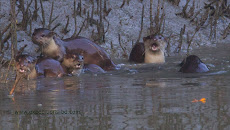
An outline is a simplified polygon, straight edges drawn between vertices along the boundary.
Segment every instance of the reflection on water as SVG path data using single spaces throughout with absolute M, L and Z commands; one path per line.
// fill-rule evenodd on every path
M 184 58 L 180 56 L 167 57 L 167 64 L 161 65 L 131 65 L 126 63 L 122 65 L 120 70 L 103 74 L 94 75 L 90 74 L 83 74 L 79 77 L 50 78 L 26 81 L 21 82 L 15 93 L 14 101 L 6 96 L 10 90 L 6 89 L 14 83 L 0 84 L 0 128 L 3 129 L 92 129 L 173 129 L 203 129 L 207 130 L 212 129 L 230 129 L 230 123 L 229 119 L 230 113 L 230 100 L 229 88 L 230 80 L 229 64 L 230 58 L 228 54 L 230 48 L 224 47 L 214 51 L 220 53 L 213 55 L 213 48 L 207 49 L 196 50 L 194 54 L 198 55 L 211 69 L 210 73 L 196 74 L 183 74 L 178 72 L 179 68 L 177 65 Z M 200 99 L 206 97 L 206 103 L 199 102 L 193 103 L 193 99 Z

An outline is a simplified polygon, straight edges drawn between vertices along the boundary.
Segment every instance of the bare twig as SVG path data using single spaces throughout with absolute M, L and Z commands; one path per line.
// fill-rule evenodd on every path
M 82 17 L 81 13 L 82 15 L 82 0 L 80 0 L 80 2 L 78 4 L 77 10 L 77 14 L 81 17 Z
M 8 28 L 9 30 L 11 26 L 11 23 L 10 23 L 3 29 L 2 34 L 3 35 L 6 31 L 7 33 Z
M 17 55 L 21 55 L 26 47 L 27 47 L 27 44 L 24 45 L 24 46 L 20 48 L 17 54 Z
M 181 28 L 180 35 L 179 44 L 177 48 L 177 49 L 178 54 L 181 50 L 183 42 L 183 36 L 185 32 L 186 27 L 185 23 L 183 28 Z
M 144 6 L 143 4 L 142 11 L 141 24 L 141 28 L 138 38 L 136 42 L 137 44 L 139 42 L 142 34 L 143 29 L 143 25 L 144 11 Z
M 35 6 L 35 8 L 33 12 L 33 17 L 32 15 L 33 19 L 33 20 L 37 21 L 38 13 L 39 8 L 38 7 L 37 0 L 35 0 L 34 4 L 35 2 L 34 8 Z
M 42 19 L 43 29 L 45 26 L 45 22 L 46 24 L 45 19 L 45 14 L 43 6 L 42 0 L 40 0 L 41 9 L 42 15 L 42 17 L 43 21 Z
M 121 42 L 121 38 L 119 33 L 118 35 L 119 40 L 119 44 L 123 51 L 123 55 L 126 59 L 128 56 L 126 52 L 126 49 L 122 46 Z
M 193 3 L 192 8 L 191 6 L 187 14 L 187 17 L 190 18 L 194 15 L 195 5 L 195 0 L 193 0 Z
M 51 7 L 51 11 L 49 20 L 48 29 L 50 29 L 52 19 L 53 11 L 54 2 L 53 0 Z
M 16 78 L 13 86 L 9 94 L 10 95 L 12 95 L 16 87 L 19 82 L 23 77 L 23 75 L 20 76 L 16 75 Z
M 73 34 L 74 37 L 77 33 L 77 20 L 76 16 L 77 18 L 76 11 L 76 0 L 74 0 L 74 11 L 73 16 L 74 18 L 75 30 Z
M 33 1 L 33 0 L 30 1 L 30 3 L 27 3 L 27 7 L 25 10 L 24 7 L 24 0 L 19 0 L 22 1 L 20 4 L 22 3 L 23 5 L 21 5 L 22 9 L 23 17 L 23 21 L 22 19 L 21 26 L 23 30 L 26 30 L 27 28 L 29 20 L 30 22 L 31 14 L 29 12 L 30 10 L 29 9 Z
M 61 23 L 58 23 L 50 30 L 54 31 L 57 27 L 61 26 Z
M 197 11 L 197 12 L 190 21 L 190 22 L 194 22 L 194 21 L 200 13 L 202 11 L 201 10 Z
M 168 0 L 173 3 L 173 4 L 178 6 L 180 2 L 180 0 Z
M 196 28 L 194 33 L 190 39 L 190 37 L 188 31 L 187 34 L 187 41 L 188 45 L 187 50 L 187 56 L 189 53 L 189 49 L 194 38 L 196 34 L 199 30 L 201 26 L 198 25 Z
M 124 4 L 125 6 L 126 0 L 123 0 L 123 2 L 121 6 L 119 7 L 122 8 L 123 8 Z
M 208 18 L 209 14 L 209 9 L 210 8 L 206 9 L 205 13 L 201 16 L 200 24 L 198 25 L 203 26 L 204 25 Z
M 191 0 L 187 0 L 186 3 L 186 4 L 183 8 L 181 13 L 177 13 L 176 15 L 180 15 L 184 18 L 188 18 L 188 15 L 186 11 L 188 7 L 188 5 L 190 1 Z
M 158 24 L 159 28 L 158 26 L 159 29 L 158 30 L 159 32 L 157 33 L 162 34 L 164 33 L 165 25 L 165 15 L 164 2 L 162 6 L 163 12 L 161 16 L 160 20 Z M 160 10 L 159 9 L 159 11 L 160 11 Z M 162 30 L 162 31 L 161 32 L 161 30 Z
M 69 14 L 67 17 L 67 20 L 65 28 L 62 29 L 62 33 L 66 34 L 71 30 L 68 29 L 69 21 Z
M 150 0 L 150 34 L 151 34 L 155 33 L 152 31 L 154 31 L 153 26 L 153 21 L 152 10 L 153 0 Z
M 11 31 L 10 29 L 11 37 L 11 59 L 14 59 L 15 55 L 17 52 L 17 35 L 16 31 L 17 31 L 16 15 L 15 10 L 16 0 L 11 0 Z
M 81 27 L 78 33 L 77 32 L 77 36 L 79 36 L 85 24 L 86 20 L 86 18 L 83 22 Z
M 107 11 L 107 2 L 108 1 L 104 0 L 104 10 L 103 8 L 104 15 L 104 19 L 106 15 L 107 17 L 108 15 L 112 9 L 110 7 Z
M 11 58 L 10 62 L 9 62 L 7 71 L 5 77 L 4 82 L 7 83 L 7 80 L 9 72 L 12 62 L 12 61 L 15 59 Z
M 230 31 L 230 22 L 227 27 L 224 31 L 222 37 L 223 35 L 223 39 L 224 39 L 229 35 Z
M 2 42 L 2 34 L 0 29 L 0 53 L 2 53 L 3 44 L 2 46 L 3 43 Z

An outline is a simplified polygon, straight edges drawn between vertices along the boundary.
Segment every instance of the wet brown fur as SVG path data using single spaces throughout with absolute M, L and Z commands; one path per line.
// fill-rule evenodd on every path
M 164 63 L 165 61 L 164 51 L 165 51 L 166 42 L 165 42 L 163 37 L 161 36 L 156 35 L 156 36 L 151 35 L 143 38 L 144 43 L 138 42 L 140 43 L 136 43 L 132 50 L 130 54 L 129 61 L 137 63 Z M 152 50 L 153 44 L 156 48 L 157 46 L 157 50 Z
M 199 73 L 208 72 L 209 70 L 209 68 L 202 62 L 198 56 L 194 55 L 191 55 L 187 57 L 180 63 L 181 68 L 180 68 L 179 72 L 186 73 Z
M 67 55 L 64 58 L 63 62 L 61 63 L 58 61 L 51 58 L 43 57 L 36 60 L 30 56 L 28 55 L 21 55 L 17 56 L 16 61 L 16 66 L 17 76 L 19 75 L 23 75 L 25 78 L 30 79 L 34 79 L 38 77 L 60 77 L 67 74 L 72 74 L 73 71 L 76 70 L 82 70 L 83 66 L 83 56 L 77 54 L 73 54 L 71 53 Z M 24 73 L 19 70 L 23 70 L 26 72 Z M 80 75 L 78 74 L 74 73 L 76 74 L 74 75 Z M 81 71 L 79 71 L 80 74 Z
M 33 42 L 41 47 L 43 47 L 43 54 L 56 59 L 60 61 L 61 58 L 57 59 L 56 57 L 60 57 L 62 56 L 69 51 L 74 51 L 80 53 L 84 56 L 84 64 L 95 64 L 106 70 L 111 70 L 115 68 L 115 64 L 113 63 L 107 54 L 101 47 L 97 45 L 93 42 L 86 38 L 81 37 L 68 39 L 63 40 L 57 37 L 54 32 L 50 31 L 49 30 L 44 28 L 39 28 L 41 29 L 35 29 L 35 30 L 32 37 Z M 48 48 L 52 48 L 54 47 L 51 52 Z

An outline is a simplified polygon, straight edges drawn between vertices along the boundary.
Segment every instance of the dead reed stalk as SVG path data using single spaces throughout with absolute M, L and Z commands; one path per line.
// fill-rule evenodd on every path
M 143 4 L 142 10 L 141 23 L 141 28 L 138 38 L 136 42 L 137 44 L 139 42 L 143 31 L 143 26 L 144 12 L 144 6 Z

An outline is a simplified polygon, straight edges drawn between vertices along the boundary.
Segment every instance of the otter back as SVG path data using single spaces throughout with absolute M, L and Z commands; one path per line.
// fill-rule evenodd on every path
M 81 39 L 66 40 L 63 43 L 63 45 L 67 48 L 66 53 L 68 53 L 68 51 L 75 51 L 81 54 L 83 54 L 84 58 L 84 63 L 87 64 L 95 64 L 99 66 L 105 70 L 111 70 L 115 68 L 115 65 L 111 60 L 107 54 L 101 47 L 97 45 L 93 42 L 85 38 L 79 38 Z
M 144 61 L 145 54 L 145 50 L 144 43 L 140 42 L 139 42 L 137 43 L 136 43 L 132 49 L 129 57 L 129 61 L 132 62 L 139 63 L 143 63 Z
M 61 67 L 61 63 L 59 61 L 49 58 L 40 58 L 37 62 L 36 67 L 35 65 L 36 71 L 38 76 L 53 77 L 59 77 L 65 74 L 66 74 L 66 73 L 62 66 Z

